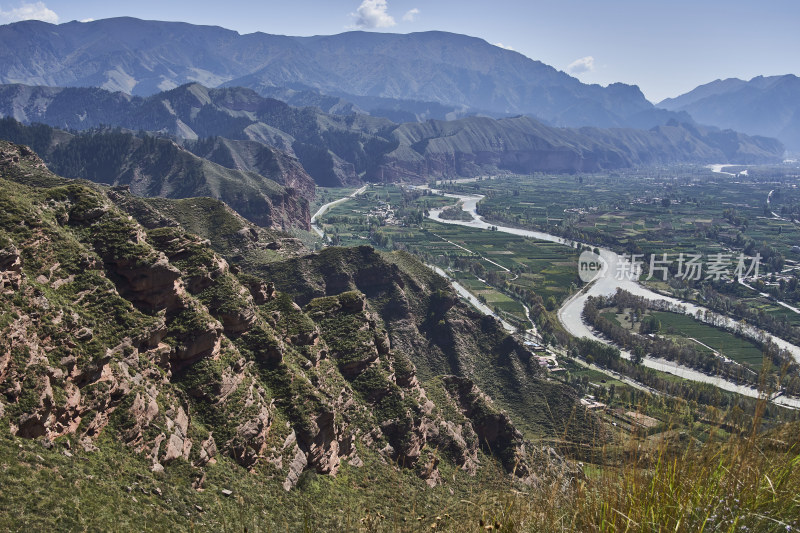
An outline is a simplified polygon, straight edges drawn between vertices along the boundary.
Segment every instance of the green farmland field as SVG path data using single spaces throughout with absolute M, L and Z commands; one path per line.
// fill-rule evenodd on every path
M 709 346 L 718 352 L 740 363 L 745 364 L 753 368 L 760 368 L 763 358 L 761 349 L 754 343 L 747 339 L 738 337 L 734 334 L 712 326 L 704 324 L 686 315 L 667 312 L 654 312 L 652 313 L 661 323 L 661 334 L 673 334 L 677 336 L 696 339 L 704 344 Z M 696 349 L 707 350 L 697 343 Z

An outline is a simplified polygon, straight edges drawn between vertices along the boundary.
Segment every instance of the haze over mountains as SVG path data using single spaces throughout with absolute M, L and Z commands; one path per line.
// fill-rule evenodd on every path
M 50 24 L 31 20 L 0 26 L 0 101 L 0 115 L 26 124 L 43 123 L 59 130 L 30 132 L 11 123 L 4 124 L 5 138 L 24 144 L 33 135 L 37 151 L 60 173 L 106 183 L 127 184 L 137 194 L 179 198 L 206 194 L 225 201 L 254 223 L 273 227 L 308 226 L 308 205 L 316 186 L 356 185 L 364 182 L 425 181 L 432 178 L 468 177 L 490 172 L 589 172 L 654 164 L 727 162 L 744 164 L 779 161 L 785 149 L 777 140 L 699 126 L 687 111 L 717 125 L 726 121 L 697 107 L 709 99 L 687 95 L 659 110 L 634 85 L 590 86 L 547 65 L 473 37 L 441 32 L 398 34 L 353 32 L 330 36 L 290 37 L 259 33 L 244 35 L 218 27 L 119 18 L 83 23 Z M 143 142 L 144 137 L 109 132 L 109 127 L 170 138 L 162 143 Z M 760 129 L 739 121 L 731 126 L 748 132 Z M 770 128 L 767 135 L 791 134 L 791 123 L 779 131 Z M 95 131 L 75 138 L 60 130 Z M 123 139 L 123 148 L 108 151 L 109 144 Z M 704 92 L 732 94 L 714 86 Z M 766 91 L 777 84 L 763 84 Z
M 276 87 L 317 91 L 334 96 L 407 101 L 422 118 L 439 118 L 437 104 L 459 113 L 468 110 L 504 114 L 530 114 L 558 126 L 637 127 L 648 128 L 664 122 L 672 115 L 654 107 L 634 85 L 614 84 L 607 87 L 586 84 L 543 63 L 472 37 L 442 32 L 428 32 L 403 35 L 359 32 L 328 36 L 290 37 L 258 33 L 242 35 L 224 28 L 123 18 L 115 18 L 84 23 L 74 22 L 58 25 L 35 21 L 24 21 L 0 27 L 0 82 L 58 86 L 91 86 L 145 96 L 189 82 L 197 82 L 212 88 L 220 85 L 248 87 L 269 96 Z M 355 104 L 378 108 L 392 107 L 395 102 L 368 100 Z M 418 103 L 433 102 L 428 116 Z
M 719 131 L 673 120 L 649 130 L 550 127 L 529 117 L 502 118 L 472 117 L 449 121 L 410 122 L 398 125 L 386 119 L 361 114 L 331 115 L 310 107 L 295 108 L 277 100 L 261 97 L 250 89 L 236 88 L 209 89 L 198 84 L 190 84 L 145 98 L 93 89 L 34 87 L 18 85 L 0 86 L 0 113 L 24 123 L 39 122 L 62 128 L 81 130 L 107 125 L 168 135 L 185 143 L 199 138 L 220 137 L 237 142 L 226 144 L 226 151 L 238 152 L 253 143 L 269 146 L 296 158 L 319 186 L 353 185 L 366 181 L 406 181 L 423 182 L 430 178 L 466 177 L 503 170 L 520 173 L 547 172 L 587 172 L 653 164 L 726 161 L 748 163 L 779 160 L 784 147 L 774 139 L 747 136 L 731 131 Z M 236 170 L 259 171 L 240 156 L 230 155 L 212 160 Z
M 790 75 L 764 77 L 759 76 L 747 81 L 734 78 L 713 81 L 678 97 L 664 100 L 657 105 L 667 110 L 688 112 L 698 122 L 724 128 L 730 128 L 750 134 L 769 136 L 779 138 L 791 151 L 800 151 L 800 77 Z

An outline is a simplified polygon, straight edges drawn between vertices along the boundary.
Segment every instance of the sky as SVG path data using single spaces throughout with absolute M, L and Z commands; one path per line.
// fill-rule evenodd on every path
M 0 0 L 0 24 L 31 18 L 57 23 L 123 16 L 221 26 L 243 33 L 257 32 L 301 36 L 339 33 L 356 30 L 402 33 L 436 30 L 467 34 L 513 50 L 571 74 L 585 83 L 606 84 L 620 82 L 638 85 L 652 102 L 683 94 L 703 83 L 731 77 L 747 79 L 760 75 L 800 74 L 800 0 L 375 0 L 262 0 L 257 2 L 238 0 L 138 0 L 134 2 L 110 2 L 106 0 L 48 0 L 39 2 Z

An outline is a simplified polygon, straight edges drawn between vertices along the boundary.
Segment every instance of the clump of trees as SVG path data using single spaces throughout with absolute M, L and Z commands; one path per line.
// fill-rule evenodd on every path
M 660 331 L 661 324 L 653 315 L 645 316 L 647 310 L 675 311 L 669 303 L 662 301 L 654 301 L 635 296 L 625 291 L 618 290 L 615 295 L 607 297 L 591 297 L 587 299 L 583 314 L 584 319 L 599 333 L 611 341 L 617 346 L 633 354 L 633 362 L 638 363 L 646 355 L 671 361 L 710 374 L 716 375 L 737 383 L 755 387 L 760 385 L 760 376 L 750 368 L 712 353 L 701 351 L 689 343 L 680 343 L 654 334 Z M 784 376 L 780 386 L 789 394 L 800 394 L 800 368 L 788 352 L 781 349 L 767 338 L 755 339 L 764 353 L 765 360 L 782 369 Z M 603 316 L 602 310 L 615 307 L 619 310 L 629 309 L 631 316 L 645 317 L 639 322 L 639 332 L 621 326 Z M 712 312 L 701 318 L 706 322 L 719 328 L 722 324 Z M 601 362 L 605 365 L 614 359 L 603 356 Z M 778 383 L 774 380 L 770 385 L 777 389 Z

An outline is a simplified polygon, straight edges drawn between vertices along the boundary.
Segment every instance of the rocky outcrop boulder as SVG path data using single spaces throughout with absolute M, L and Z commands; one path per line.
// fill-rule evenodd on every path
M 164 464 L 180 458 L 188 460 L 192 445 L 192 441 L 188 436 L 189 418 L 182 407 L 179 407 L 166 414 L 166 431 L 172 432 L 166 442 L 163 460 Z
M 160 254 L 153 263 L 141 264 L 137 258 L 112 260 L 111 270 L 120 277 L 118 288 L 121 294 L 141 309 L 152 312 L 162 310 L 169 312 L 182 308 L 182 301 L 181 296 L 184 291 L 180 271 L 172 265 L 164 254 Z
M 183 362 L 195 360 L 203 357 L 212 356 L 219 351 L 221 338 L 222 328 L 216 321 L 211 321 L 206 323 L 204 327 L 182 337 L 179 344 L 174 348 L 174 358 L 179 362 Z
M 221 323 L 226 334 L 234 335 L 246 332 L 254 323 L 256 316 L 255 310 L 251 307 L 247 307 L 235 312 L 222 312 L 217 315 Z
M 139 332 L 132 338 L 131 343 L 138 349 L 144 352 L 145 351 L 154 349 L 158 347 L 164 339 L 168 333 L 165 318 L 161 317 L 156 322 L 149 327 Z
M 243 423 L 237 428 L 235 437 L 232 442 L 228 443 L 228 447 L 233 458 L 241 465 L 248 468 L 253 466 L 260 457 L 264 448 L 272 422 L 272 417 L 268 406 L 262 403 L 260 409 L 256 415 Z
M 305 470 L 312 469 L 318 473 L 335 476 L 339 470 L 342 460 L 355 457 L 355 449 L 352 436 L 347 438 L 335 421 L 335 415 L 333 410 L 324 410 L 316 415 L 307 427 L 295 428 L 289 436 L 284 446 L 284 450 L 288 451 L 290 461 L 286 477 L 283 484 L 284 490 L 291 490 L 297 483 L 301 475 Z
M 10 245 L 0 250 L 0 291 L 5 292 L 6 288 L 11 291 L 18 290 L 21 279 L 22 271 L 22 259 L 19 251 L 14 245 Z
M 22 266 L 22 261 L 19 250 L 13 245 L 0 249 L 0 272 L 5 272 L 7 271 L 20 273 Z
M 255 304 L 258 305 L 262 305 L 274 299 L 277 295 L 275 288 L 274 283 L 270 282 L 267 283 L 261 280 L 256 279 L 249 282 L 248 287 Z
M 530 469 L 527 461 L 526 450 L 526 444 L 521 433 L 515 428 L 507 414 L 494 408 L 490 398 L 480 391 L 476 385 L 470 379 L 456 376 L 447 376 L 442 379 L 449 397 L 466 418 L 470 420 L 472 427 L 482 447 L 499 456 L 503 465 L 506 470 L 521 479 L 527 479 L 530 475 Z

